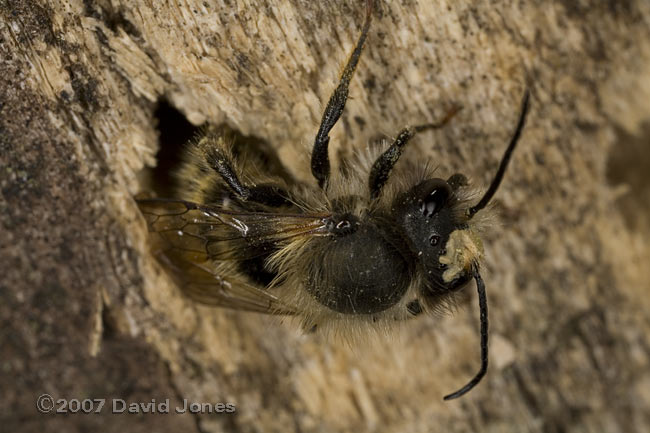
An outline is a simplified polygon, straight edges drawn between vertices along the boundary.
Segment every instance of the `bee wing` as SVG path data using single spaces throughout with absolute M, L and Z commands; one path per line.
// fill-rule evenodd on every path
M 147 221 L 149 231 L 154 233 L 154 249 L 159 259 L 171 272 L 177 283 L 189 297 L 204 304 L 271 314 L 297 315 L 297 310 L 266 290 L 250 284 L 235 273 L 228 273 L 234 266 L 234 261 L 250 259 L 267 254 L 277 245 L 299 237 L 326 235 L 325 219 L 329 215 L 311 214 L 298 214 L 232 211 L 217 205 L 203 205 L 180 200 L 156 199 L 137 200 L 139 208 Z

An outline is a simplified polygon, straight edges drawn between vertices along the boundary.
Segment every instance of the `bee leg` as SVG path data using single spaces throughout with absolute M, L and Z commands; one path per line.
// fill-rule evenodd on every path
M 376 199 L 379 195 L 383 187 L 387 181 L 391 171 L 401 155 L 403 148 L 410 139 L 415 135 L 415 131 L 411 128 L 406 128 L 399 132 L 397 137 L 388 149 L 379 156 L 372 166 L 369 177 L 369 186 L 372 199 Z
M 281 188 L 275 185 L 258 185 L 251 187 L 246 186 L 241 183 L 233 167 L 233 164 L 229 157 L 220 148 L 212 148 L 206 155 L 206 160 L 210 167 L 216 171 L 235 194 L 243 201 L 250 201 L 273 207 L 276 207 L 292 203 L 288 200 L 289 194 Z
M 408 312 L 410 315 L 410 317 L 416 317 L 423 313 L 423 309 L 421 304 L 419 300 L 415 298 L 415 300 L 409 302 L 406 307 Z
M 393 315 L 393 321 L 401 322 L 411 320 L 421 316 L 424 312 L 421 302 L 417 299 L 413 300 L 408 302 L 406 305 L 405 311 L 400 309 L 397 314 Z
M 364 25 L 355 47 L 344 69 L 337 87 L 331 95 L 323 115 L 319 129 L 315 139 L 311 160 L 311 167 L 312 173 L 321 188 L 325 188 L 330 175 L 330 163 L 328 153 L 329 133 L 340 117 L 345 106 L 349 91 L 349 84 L 352 78 L 362 52 L 363 46 L 366 40 L 371 20 L 371 14 L 373 6 L 373 0 L 367 0 L 367 11 Z
M 369 183 L 371 198 L 376 199 L 380 194 L 383 187 L 387 181 L 394 166 L 400 157 L 404 147 L 413 136 L 417 133 L 432 129 L 437 129 L 442 127 L 462 108 L 459 106 L 454 106 L 448 111 L 443 119 L 439 122 L 420 125 L 412 127 L 408 127 L 401 130 L 394 141 L 388 149 L 377 158 L 371 169 L 369 179 Z
M 250 193 L 249 200 L 258 203 L 273 207 L 279 207 L 285 205 L 292 205 L 292 203 L 289 199 L 289 194 L 279 186 L 270 184 L 263 184 L 261 185 L 257 185 L 249 189 Z

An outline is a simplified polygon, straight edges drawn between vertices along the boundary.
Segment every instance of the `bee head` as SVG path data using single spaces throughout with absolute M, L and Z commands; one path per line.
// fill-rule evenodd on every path
M 481 329 L 481 367 L 477 374 L 462 388 L 445 396 L 443 400 L 450 400 L 462 396 L 478 384 L 487 371 L 488 361 L 488 311 L 485 285 L 479 271 L 478 263 L 483 253 L 482 242 L 473 228 L 472 218 L 487 206 L 497 190 L 503 177 L 509 161 L 523 129 L 529 105 L 529 94 L 527 90 L 523 96 L 521 112 L 517 126 L 490 186 L 477 203 L 467 208 L 467 200 L 459 198 L 466 183 L 465 177 L 459 174 L 454 175 L 446 181 L 439 179 L 431 179 L 425 180 L 398 197 L 394 203 L 392 210 L 397 218 L 397 225 L 403 229 L 402 236 L 408 246 L 409 253 L 416 256 L 417 263 L 424 271 L 427 287 L 434 297 L 461 288 L 473 278 L 476 283 L 479 304 Z
M 508 163 L 522 132 L 529 106 L 529 93 L 525 92 L 518 124 L 491 183 L 487 190 L 476 204 L 469 206 L 462 192 L 467 184 L 466 176 L 455 174 L 445 181 L 439 178 L 426 179 L 397 197 L 393 203 L 392 210 L 407 246 L 407 253 L 413 257 L 423 271 L 425 280 L 429 289 L 433 295 L 441 295 L 460 288 L 478 275 L 478 264 L 483 255 L 482 242 L 471 221 L 476 214 L 486 207 L 496 192 L 505 173 Z
M 479 237 L 471 230 L 465 207 L 461 205 L 461 201 L 455 192 L 467 183 L 463 175 L 455 175 L 447 180 L 436 178 L 426 179 L 395 199 L 393 209 L 407 247 L 409 255 L 413 256 L 422 270 L 429 287 L 436 295 L 457 289 L 465 285 L 473 277 L 473 269 L 482 255 L 482 244 Z

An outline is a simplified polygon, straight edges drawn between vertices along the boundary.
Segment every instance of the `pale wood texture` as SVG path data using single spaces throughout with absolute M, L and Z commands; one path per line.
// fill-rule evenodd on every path
M 450 431 L 613 432 L 647 431 L 650 427 L 650 249 L 650 3 L 645 0 L 609 1 L 380 1 L 343 119 L 333 131 L 330 153 L 335 161 L 381 135 L 393 136 L 402 126 L 435 120 L 454 102 L 465 108 L 444 130 L 422 134 L 404 154 L 408 161 L 432 160 L 443 176 L 460 170 L 482 185 L 488 182 L 515 122 L 521 94 L 527 85 L 532 91 L 532 108 L 525 134 L 498 196 L 504 215 L 485 242 L 491 326 L 491 365 L 485 381 L 463 399 L 445 404 L 441 397 L 465 383 L 478 366 L 478 312 L 470 289 L 464 306 L 455 315 L 414 320 L 395 336 L 372 338 L 367 346 L 352 348 L 299 332 L 294 326 L 263 316 L 199 307 L 182 297 L 147 251 L 147 232 L 131 196 L 142 188 L 137 173 L 154 163 L 158 140 L 153 114 L 156 102 L 165 97 L 195 124 L 227 122 L 239 131 L 267 139 L 298 178 L 309 180 L 308 153 L 325 103 L 360 29 L 365 5 L 361 1 L 204 0 L 0 1 L 0 219 L 1 421 L 3 428 L 24 431 L 101 429 L 107 431 L 327 431 L 446 432 Z M 64 398 L 123 398 L 132 402 L 162 399 L 236 403 L 235 415 L 110 415 L 40 415 L 35 408 L 36 396 L 44 392 Z

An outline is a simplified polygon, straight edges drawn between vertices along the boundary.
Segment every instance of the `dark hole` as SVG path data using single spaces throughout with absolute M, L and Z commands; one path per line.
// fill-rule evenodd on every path
M 102 338 L 105 340 L 109 340 L 113 338 L 118 334 L 118 330 L 116 322 L 116 319 L 111 313 L 107 307 L 104 307 L 102 311 L 102 323 L 103 327 L 102 332 Z
M 180 167 L 189 142 L 195 139 L 204 127 L 191 124 L 181 112 L 174 107 L 166 99 L 161 99 L 158 103 L 154 115 L 159 136 L 159 150 L 156 156 L 157 164 L 155 168 L 144 171 L 142 179 L 142 190 L 153 196 L 173 199 L 176 191 L 184 186 L 177 184 L 174 174 Z M 213 127 L 217 131 L 223 133 L 233 144 L 233 153 L 235 158 L 239 160 L 241 166 L 245 165 L 249 160 L 270 175 L 279 177 L 289 184 L 294 183 L 294 178 L 286 169 L 271 146 L 262 139 L 254 136 L 244 136 L 224 123 Z
M 628 192 L 619 198 L 618 204 L 623 215 L 632 230 L 650 233 L 650 122 L 646 122 L 643 126 L 639 135 L 632 135 L 622 130 L 618 130 L 617 141 L 611 149 L 608 162 L 607 173 L 609 182 L 614 185 L 626 185 Z
M 184 146 L 199 132 L 199 127 L 193 125 L 186 119 L 184 115 L 165 100 L 160 100 L 154 113 L 159 134 L 159 150 L 156 156 L 157 161 L 157 165 L 152 171 L 152 186 L 157 195 L 163 197 L 171 197 L 174 185 L 173 173 L 179 166 L 183 152 Z

